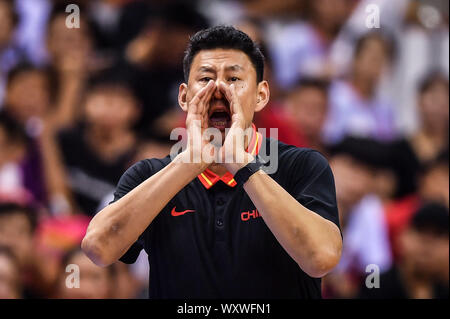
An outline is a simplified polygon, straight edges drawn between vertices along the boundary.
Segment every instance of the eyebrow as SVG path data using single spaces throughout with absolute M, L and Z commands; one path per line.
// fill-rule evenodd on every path
M 235 64 L 236 65 L 232 65 L 225 67 L 226 72 L 227 71 L 242 71 L 245 69 L 239 65 Z M 199 69 L 200 72 L 209 72 L 214 73 L 216 72 L 215 68 L 208 66 L 201 66 Z
M 207 66 L 201 66 L 198 70 L 198 71 L 203 72 L 208 72 L 215 73 L 215 69 L 211 67 Z
M 244 70 L 243 67 L 239 66 L 241 65 L 234 64 L 236 65 L 227 66 L 225 69 L 228 71 L 242 71 Z

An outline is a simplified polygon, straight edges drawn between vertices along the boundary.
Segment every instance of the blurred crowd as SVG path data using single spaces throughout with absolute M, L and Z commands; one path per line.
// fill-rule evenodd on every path
M 79 246 L 91 217 L 111 201 L 115 186 L 125 170 L 139 159 L 167 156 L 174 141 L 169 140 L 171 129 L 184 125 L 184 116 L 177 104 L 178 85 L 183 82 L 182 59 L 189 36 L 202 28 L 219 24 L 231 24 L 249 34 L 260 46 L 266 58 L 265 77 L 271 88 L 271 103 L 253 119 L 257 127 L 278 129 L 278 139 L 286 143 L 319 150 L 327 157 L 334 173 L 344 244 L 342 258 L 335 270 L 323 279 L 323 297 L 328 298 L 448 298 L 449 268 L 449 81 L 449 51 L 448 0 L 282 0 L 189 0 L 84 0 L 0 0 L 0 298 L 146 298 L 148 271 L 145 253 L 131 266 L 119 262 L 107 268 L 96 267 L 81 251 Z M 76 2 L 80 9 L 80 28 L 68 28 L 66 5 Z M 81 276 L 80 288 L 67 288 L 68 264 L 78 264 Z M 367 7 L 374 3 L 379 11 L 379 28 L 369 28 Z M 379 273 L 379 288 L 370 288 L 367 276 Z

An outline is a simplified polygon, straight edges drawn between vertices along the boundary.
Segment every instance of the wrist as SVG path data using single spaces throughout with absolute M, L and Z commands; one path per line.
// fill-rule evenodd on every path
M 209 164 L 202 161 L 198 162 L 194 161 L 191 156 L 191 151 L 190 153 L 187 149 L 179 154 L 174 158 L 172 162 L 176 164 L 184 165 L 190 170 L 197 175 L 204 171 L 209 165 Z
M 225 166 L 230 173 L 234 175 L 242 168 L 246 166 L 249 163 L 253 161 L 254 161 L 255 158 L 250 154 L 246 152 L 241 157 L 243 160 L 234 161 L 230 163 L 224 163 Z
M 240 169 L 234 174 L 234 178 L 238 186 L 239 185 L 244 185 L 249 179 L 252 176 L 261 170 L 263 163 L 257 158 L 255 158 L 255 160 L 250 162 L 246 165 Z

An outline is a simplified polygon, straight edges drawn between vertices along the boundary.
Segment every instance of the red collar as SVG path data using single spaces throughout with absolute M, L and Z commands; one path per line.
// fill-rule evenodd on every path
M 220 176 L 208 169 L 204 170 L 198 177 L 198 178 L 205 188 L 208 189 L 210 188 L 220 180 L 224 182 L 227 186 L 233 187 L 237 184 L 233 177 L 231 173 L 227 171 L 223 176 Z M 261 134 L 256 131 L 256 127 L 252 122 L 252 137 L 250 141 L 246 151 L 253 155 L 257 155 L 259 152 L 263 138 Z

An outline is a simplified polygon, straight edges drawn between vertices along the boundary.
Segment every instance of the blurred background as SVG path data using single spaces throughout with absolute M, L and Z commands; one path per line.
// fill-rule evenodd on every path
M 259 43 L 266 57 L 265 77 L 271 88 L 271 103 L 253 119 L 257 127 L 278 127 L 278 138 L 285 143 L 317 149 L 327 157 L 334 173 L 344 242 L 342 259 L 336 269 L 323 279 L 323 297 L 328 298 L 448 298 L 449 270 L 449 165 L 448 161 L 449 131 L 449 2 L 445 0 L 282 0 L 223 0 L 173 1 L 103 0 L 81 1 L 45 0 L 0 0 L 0 298 L 147 298 L 148 268 L 145 252 L 131 267 L 119 262 L 107 268 L 100 268 L 91 263 L 78 248 L 91 217 L 110 201 L 118 179 L 129 166 L 140 159 L 167 156 L 172 145 L 169 136 L 171 129 L 184 125 L 184 116 L 177 105 L 178 86 L 183 81 L 182 58 L 189 36 L 205 27 L 220 24 L 232 24 L 247 33 Z M 66 28 L 66 8 L 68 3 L 76 3 L 80 9 L 80 28 Z M 80 288 L 66 288 L 67 264 L 79 264 L 81 275 Z M 366 288 L 366 276 L 379 269 L 380 288 Z M 368 28 L 374 22 L 366 8 L 373 3 L 379 11 L 380 28 Z

